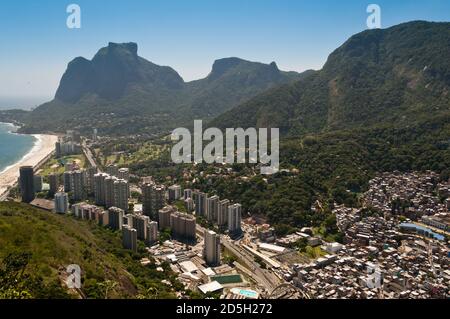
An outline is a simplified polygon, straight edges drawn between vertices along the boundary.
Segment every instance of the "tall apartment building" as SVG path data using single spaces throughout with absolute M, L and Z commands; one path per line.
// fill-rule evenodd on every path
M 195 218 L 191 215 L 185 214 L 178 212 L 172 212 L 170 216 L 170 224 L 173 237 L 181 241 L 193 242 L 196 238 L 196 222 Z
M 114 184 L 117 179 L 116 177 L 109 175 L 105 178 L 105 204 L 106 208 L 112 207 L 115 206 L 115 197 Z M 124 209 L 121 207 L 120 207 L 120 208 Z
M 76 201 L 81 201 L 85 199 L 86 199 L 86 191 L 85 187 L 86 183 L 86 174 L 85 170 L 76 170 L 78 171 L 73 171 L 71 175 L 72 176 L 73 198 Z
M 122 228 L 123 224 L 124 210 L 121 209 L 116 207 L 110 207 L 108 210 L 109 223 L 108 225 L 111 229 L 115 230 L 119 230 Z
M 164 207 L 164 187 L 159 187 L 153 184 L 144 184 L 141 189 L 142 189 L 143 205 L 143 213 L 153 219 L 157 219 L 159 210 Z
M 118 168 L 118 173 L 117 177 L 124 180 L 129 181 L 130 175 L 129 169 L 127 168 L 120 168 L 119 170 Z
M 61 214 L 65 214 L 68 212 L 69 206 L 68 194 L 63 192 L 59 192 L 57 193 L 56 193 L 54 198 L 55 206 L 55 212 Z
M 226 228 L 228 224 L 228 213 L 230 202 L 228 199 L 225 199 L 219 202 L 219 204 L 217 218 L 217 225 L 218 223 L 219 228 Z
M 196 215 L 201 216 L 205 216 L 206 212 L 206 200 L 207 196 L 205 193 L 197 191 L 196 190 L 193 194 L 195 205 L 195 211 Z
M 188 198 L 184 200 L 185 207 L 188 213 L 192 213 L 193 212 L 195 207 L 194 202 L 192 198 Z
M 175 201 L 180 199 L 182 195 L 182 190 L 180 185 L 173 185 L 168 188 L 168 200 L 171 202 Z
M 213 231 L 209 230 L 205 232 L 204 243 L 204 258 L 208 266 L 215 266 L 220 265 L 220 236 L 216 233 Z
M 137 252 L 137 231 L 128 225 L 124 225 L 122 228 L 122 239 L 123 247 L 126 249 L 134 251 L 132 252 Z
M 126 181 L 110 175 L 102 173 L 94 174 L 94 183 L 95 187 L 94 192 L 96 204 L 104 206 L 107 208 L 112 207 L 117 207 L 122 209 L 127 212 L 128 208 L 128 201 L 130 193 L 129 183 Z
M 37 193 L 42 192 L 43 184 L 43 180 L 42 176 L 38 175 L 34 175 L 33 181 L 34 187 L 35 192 Z
M 95 221 L 100 225 L 107 226 L 109 223 L 108 214 L 107 210 L 106 212 L 101 208 L 97 206 L 85 203 L 77 203 L 72 206 L 72 211 L 75 217 L 80 218 L 86 220 L 91 220 Z
M 206 217 L 208 221 L 216 221 L 217 219 L 218 210 L 219 204 L 219 197 L 216 195 L 213 196 L 206 199 Z
M 21 194 L 22 202 L 27 203 L 29 203 L 35 199 L 34 178 L 34 170 L 32 166 L 21 166 L 20 169 L 19 185 Z
M 155 221 L 151 221 L 148 225 L 148 234 L 147 243 L 149 244 L 153 244 L 158 241 L 158 223 Z
M 166 229 L 171 227 L 171 214 L 176 210 L 171 206 L 166 206 L 164 207 L 158 211 L 158 221 L 159 229 L 162 230 Z
M 136 215 L 132 215 L 131 218 L 131 224 L 129 224 L 132 228 L 136 229 L 137 233 L 137 237 L 139 240 L 146 241 L 148 238 L 148 226 L 150 222 L 150 220 L 148 216 Z
M 96 205 L 105 206 L 106 202 L 105 193 L 106 195 L 106 184 L 105 180 L 109 175 L 103 173 L 99 173 L 94 175 L 94 193 Z
M 87 186 L 87 194 L 91 195 L 95 193 L 95 176 L 98 172 L 98 168 L 96 166 L 92 166 L 92 167 L 87 168 L 86 176 Z
M 185 201 L 187 199 L 192 199 L 193 197 L 193 191 L 190 189 L 185 189 L 184 192 L 184 197 Z
M 82 151 L 81 145 L 77 143 L 75 143 L 71 141 L 59 141 L 55 143 L 55 148 L 56 158 L 60 158 L 64 156 L 76 154 L 80 154 Z
M 228 216 L 228 230 L 231 235 L 236 236 L 241 234 L 242 233 L 241 226 L 242 206 L 239 204 L 234 204 L 229 207 Z
M 73 191 L 73 171 L 65 171 L 63 174 L 63 180 L 64 192 L 68 193 L 72 191 Z
M 114 190 L 113 205 L 126 211 L 128 210 L 128 200 L 130 191 L 129 190 L 129 184 L 126 180 L 120 179 L 116 179 L 113 184 Z
M 55 144 L 55 154 L 56 158 L 60 158 L 62 157 L 62 153 L 61 142 L 59 141 L 58 140 Z
M 55 174 L 51 174 L 48 176 L 49 180 L 49 194 L 50 196 L 54 196 L 58 191 L 59 187 L 59 175 Z

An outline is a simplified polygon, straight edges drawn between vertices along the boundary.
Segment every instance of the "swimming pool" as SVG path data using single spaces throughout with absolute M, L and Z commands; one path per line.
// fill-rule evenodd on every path
M 254 291 L 248 290 L 241 290 L 243 289 L 239 290 L 239 294 L 240 294 L 247 297 L 251 298 L 255 298 L 259 295 Z
M 237 295 L 240 295 L 250 299 L 258 299 L 259 297 L 259 293 L 255 291 L 247 289 L 238 288 L 235 288 L 231 289 L 231 292 Z
M 435 239 L 442 241 L 444 241 L 445 237 L 442 235 L 434 232 L 430 229 L 422 226 L 411 223 L 403 223 L 398 226 L 401 228 L 413 229 L 415 230 L 419 233 L 431 236 Z

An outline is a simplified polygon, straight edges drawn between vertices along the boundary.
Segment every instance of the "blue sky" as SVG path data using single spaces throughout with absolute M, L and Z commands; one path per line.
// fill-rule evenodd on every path
M 383 28 L 411 20 L 450 21 L 450 1 L 444 0 L 345 0 L 318 0 L 312 1 L 294 0 L 156 0 L 16 0 L 0 2 L 0 107 L 18 97 L 39 103 L 52 97 L 68 62 L 77 56 L 92 57 L 98 49 L 110 42 L 137 42 L 139 46 L 139 55 L 157 64 L 171 66 L 187 81 L 204 77 L 208 74 L 215 59 L 232 56 L 268 63 L 276 61 L 280 69 L 300 71 L 312 68 L 320 70 L 330 53 L 352 35 L 366 29 L 367 6 L 373 2 L 381 6 Z M 68 29 L 66 25 L 66 6 L 76 2 L 81 8 L 82 29 Z

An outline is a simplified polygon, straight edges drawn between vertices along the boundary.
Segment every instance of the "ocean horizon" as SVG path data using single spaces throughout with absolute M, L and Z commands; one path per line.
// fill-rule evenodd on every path
M 0 123 L 0 174 L 12 165 L 18 162 L 31 151 L 36 144 L 37 140 L 34 136 L 30 135 L 16 134 L 17 127 L 9 123 Z

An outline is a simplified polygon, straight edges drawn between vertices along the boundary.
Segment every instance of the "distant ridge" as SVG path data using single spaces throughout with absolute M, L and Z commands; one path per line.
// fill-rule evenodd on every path
M 280 127 L 283 133 L 292 135 L 361 127 L 383 124 L 408 125 L 413 121 L 417 121 L 432 116 L 450 114 L 450 23 L 438 23 L 419 21 L 413 21 L 382 30 L 368 30 L 353 36 L 330 55 L 323 69 L 313 74 L 304 81 L 300 81 L 267 91 L 218 117 L 211 125 L 225 128 L 231 126 L 254 127 Z M 234 116 L 239 112 L 239 117 Z
M 284 72 L 279 70 L 275 63 L 267 64 L 252 62 L 233 57 L 215 61 L 211 72 L 205 79 L 185 83 L 180 75 L 170 67 L 157 65 L 138 56 L 138 47 L 136 43 L 109 43 L 107 47 L 101 48 L 91 61 L 80 56 L 70 62 L 61 80 L 53 101 L 44 104 L 37 108 L 25 118 L 21 118 L 25 123 L 24 132 L 37 132 L 46 130 L 61 131 L 71 128 L 87 131 L 96 126 L 101 133 L 122 135 L 146 132 L 157 132 L 168 130 L 197 118 L 209 119 L 220 114 L 270 88 L 300 79 L 305 75 L 294 72 Z

